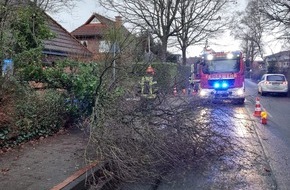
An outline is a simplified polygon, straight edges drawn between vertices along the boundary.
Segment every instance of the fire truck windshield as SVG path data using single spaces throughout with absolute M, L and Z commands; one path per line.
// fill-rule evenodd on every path
M 234 73 L 239 72 L 240 68 L 240 63 L 238 59 L 216 59 L 212 60 L 206 60 L 203 65 L 202 68 L 203 73 L 207 74 L 216 73 Z

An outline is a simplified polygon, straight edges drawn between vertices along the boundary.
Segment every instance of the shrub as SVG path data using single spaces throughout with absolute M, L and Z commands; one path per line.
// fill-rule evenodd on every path
M 9 105 L 12 109 L 10 119 L 8 123 L 0 128 L 0 147 L 4 147 L 18 144 L 38 137 L 50 135 L 54 133 L 60 129 L 63 125 L 66 117 L 65 104 L 63 96 L 55 90 L 39 91 L 39 92 L 28 89 L 23 87 L 21 91 L 20 88 L 14 92 L 9 91 L 13 97 L 13 104 L 10 100 Z
M 24 99 L 18 100 L 16 108 L 17 108 L 15 121 L 18 129 L 24 136 L 29 138 L 39 136 L 49 135 L 59 130 L 59 128 L 63 126 L 64 122 L 65 110 L 64 103 L 64 99 L 60 93 L 54 90 L 46 90 L 48 91 L 33 92 L 27 93 Z
M 13 78 L 4 77 L 0 77 L 0 147 L 7 145 L 9 140 L 17 130 L 15 128 L 14 121 L 15 113 L 16 107 L 15 109 L 17 99 L 22 98 L 23 96 L 24 88 Z

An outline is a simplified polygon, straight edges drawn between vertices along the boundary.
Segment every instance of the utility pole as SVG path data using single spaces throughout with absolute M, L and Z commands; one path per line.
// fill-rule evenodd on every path
M 116 59 L 116 49 L 115 45 L 116 47 L 116 42 L 114 42 L 113 47 L 113 81 L 115 81 L 116 77 L 116 67 L 115 69 L 116 65 L 115 61 Z

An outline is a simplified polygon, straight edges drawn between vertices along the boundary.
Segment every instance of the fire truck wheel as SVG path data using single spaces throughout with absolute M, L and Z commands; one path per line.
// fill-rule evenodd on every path
M 241 98 L 236 100 L 236 104 L 241 105 L 243 105 L 245 100 L 245 98 Z

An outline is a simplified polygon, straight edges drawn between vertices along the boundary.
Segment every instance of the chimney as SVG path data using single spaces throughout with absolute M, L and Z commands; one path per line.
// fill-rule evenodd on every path
M 120 28 L 122 25 L 122 17 L 120 16 L 115 16 L 115 24 L 116 28 Z

